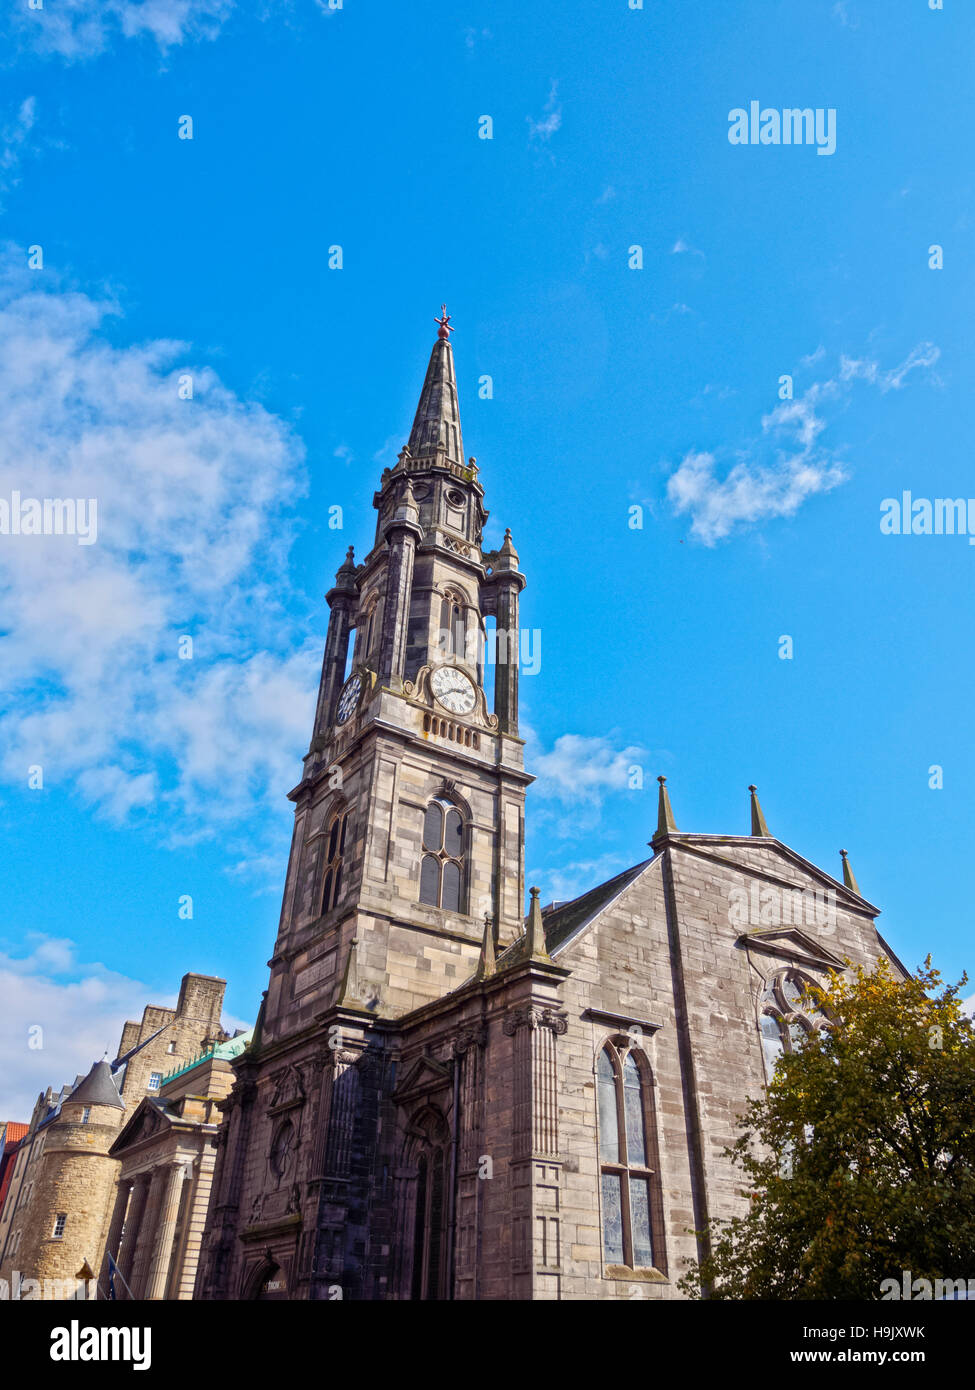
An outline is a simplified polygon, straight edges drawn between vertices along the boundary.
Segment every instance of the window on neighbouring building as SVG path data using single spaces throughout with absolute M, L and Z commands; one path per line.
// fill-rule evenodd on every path
M 175 1041 L 170 1041 L 167 1047 L 167 1053 L 171 1054 L 175 1053 L 176 1049 L 176 1045 Z
M 624 1051 L 607 1042 L 597 1060 L 597 1091 L 603 1251 L 606 1264 L 638 1268 L 663 1267 L 658 1184 L 655 1155 L 650 1071 L 645 1059 L 633 1049 Z
M 57 1213 L 52 1234 L 54 1239 L 60 1239 L 63 1235 L 66 1227 L 67 1213 Z
M 156 1072 L 150 1073 L 147 1090 L 152 1091 L 157 1091 L 160 1086 L 162 1078 L 162 1073 Z

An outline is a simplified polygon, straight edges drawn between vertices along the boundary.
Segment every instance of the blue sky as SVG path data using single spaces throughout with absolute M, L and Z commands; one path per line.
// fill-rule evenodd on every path
M 655 775 L 666 773 L 681 829 L 746 832 L 749 782 L 757 782 L 772 833 L 834 874 L 843 846 L 892 946 L 910 966 L 929 952 L 952 979 L 972 963 L 968 871 L 972 833 L 972 551 L 965 537 L 880 534 L 883 498 L 973 496 L 971 67 L 975 13 L 960 1 L 762 0 L 589 5 L 274 3 L 257 10 L 225 0 L 46 0 L 43 12 L 7 8 L 0 130 L 0 494 L 98 496 L 99 542 L 0 536 L 0 831 L 5 849 L 0 934 L 2 1113 L 24 1117 L 37 1090 L 64 1080 L 115 1043 L 122 1019 L 148 1002 L 171 1002 L 186 969 L 226 976 L 228 1019 L 253 1021 L 275 932 L 300 758 L 307 747 L 327 612 L 322 597 L 348 544 L 369 548 L 374 484 L 407 436 L 442 300 L 453 315 L 465 445 L 479 459 L 494 545 L 510 524 L 528 580 L 522 622 L 541 634 L 542 669 L 521 683 L 531 771 L 527 868 L 546 898 L 570 896 L 645 856 L 655 822 Z M 837 150 L 728 143 L 729 110 L 761 106 L 836 109 Z M 23 1060 L 24 1032 L 43 1025 L 46 1047 Z M 345 509 L 342 532 L 327 528 L 332 505 Z M 43 247 L 43 270 L 27 269 L 30 246 Z M 931 245 L 944 247 L 944 269 L 928 268 Z M 194 660 L 175 657 L 188 633 Z

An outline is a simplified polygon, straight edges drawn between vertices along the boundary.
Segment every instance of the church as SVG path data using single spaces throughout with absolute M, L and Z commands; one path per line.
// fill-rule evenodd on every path
M 330 612 L 314 727 L 294 801 L 294 831 L 270 976 L 250 1045 L 232 1061 L 236 1079 L 225 1101 L 195 1297 L 228 1300 L 558 1300 L 673 1299 L 710 1219 L 742 1211 L 741 1180 L 724 1155 L 747 1097 L 759 1094 L 778 1056 L 821 1022 L 804 1002 L 803 988 L 852 962 L 892 958 L 845 855 L 837 879 L 770 834 L 753 787 L 747 835 L 682 831 L 663 777 L 649 856 L 574 900 L 544 907 L 534 887 L 525 914 L 524 821 L 528 773 L 519 731 L 519 599 L 526 582 L 509 530 L 497 552 L 484 549 L 485 496 L 475 459 L 464 456 L 449 316 L 443 310 L 408 442 L 378 483 L 375 543 L 359 564 L 350 549 L 327 596 Z

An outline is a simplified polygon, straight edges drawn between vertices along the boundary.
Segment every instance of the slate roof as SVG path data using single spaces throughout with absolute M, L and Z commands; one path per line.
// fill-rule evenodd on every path
M 546 948 L 551 955 L 594 918 L 629 886 L 652 861 L 648 859 L 639 863 L 574 899 L 543 911 L 543 925 L 545 934 Z M 525 953 L 527 937 L 521 936 L 498 957 L 497 966 L 501 968 L 515 964 Z
M 114 1082 L 110 1065 L 106 1060 L 97 1061 L 81 1083 L 71 1094 L 69 1098 L 72 1103 L 81 1102 L 92 1105 L 111 1106 L 124 1110 L 124 1106 Z

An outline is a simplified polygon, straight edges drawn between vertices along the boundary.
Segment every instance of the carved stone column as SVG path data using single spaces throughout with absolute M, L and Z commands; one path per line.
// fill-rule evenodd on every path
M 134 1262 L 137 1248 L 151 1180 L 151 1173 L 139 1174 L 133 1181 L 131 1197 L 126 1215 L 122 1240 L 122 1247 L 117 1257 L 121 1286 L 116 1288 L 117 1298 L 131 1298 L 130 1287 L 132 1282 Z
M 167 1167 L 165 1186 L 161 1204 L 154 1252 L 151 1265 L 146 1296 L 147 1300 L 158 1301 L 165 1299 L 169 1279 L 175 1232 L 186 1172 L 185 1162 L 177 1161 Z
M 140 1223 L 131 1280 L 131 1295 L 135 1300 L 147 1297 L 145 1292 L 155 1240 L 160 1205 L 167 1174 L 164 1169 L 155 1169 L 150 1176 L 148 1194 Z
M 109 1230 L 101 1276 L 102 1287 L 107 1290 L 111 1271 L 111 1259 L 115 1259 L 117 1266 L 126 1213 L 135 1185 L 131 1178 L 118 1181 L 116 1200 Z M 121 1289 L 116 1287 L 116 1297 L 121 1296 Z
M 514 1094 L 512 1184 L 512 1248 L 513 1296 L 529 1300 L 538 1296 L 558 1296 L 561 1261 L 561 1164 L 558 1154 L 556 1038 L 567 1030 L 566 1016 L 553 1008 L 528 1005 L 509 1010 L 504 1019 L 502 1030 L 514 1040 L 513 1077 Z

